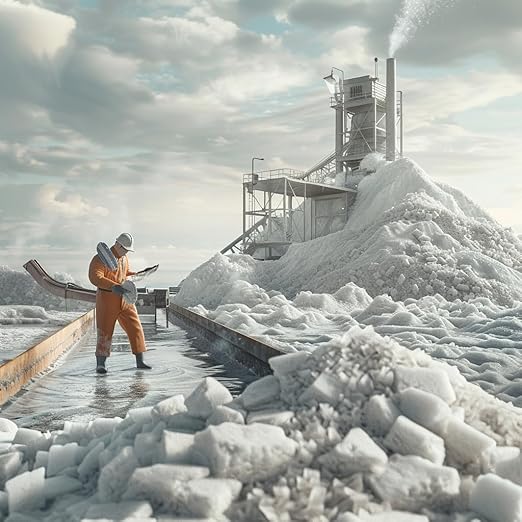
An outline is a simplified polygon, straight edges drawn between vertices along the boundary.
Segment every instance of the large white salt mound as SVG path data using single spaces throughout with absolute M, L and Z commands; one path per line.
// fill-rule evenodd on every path
M 433 182 L 419 166 L 409 159 L 401 159 L 384 166 L 362 180 L 345 228 L 338 232 L 303 243 L 294 243 L 283 257 L 275 261 L 256 262 L 249 256 L 218 254 L 187 276 L 175 301 L 185 306 L 202 305 L 208 309 L 227 303 L 244 303 L 250 307 L 268 302 L 262 291 L 279 291 L 289 299 L 306 290 L 319 294 L 333 294 L 352 281 L 372 296 L 388 293 L 395 301 L 438 294 L 451 301 L 486 297 L 495 303 L 511 305 L 514 300 L 522 300 L 522 244 L 512 230 L 503 228 L 458 190 Z M 250 282 L 251 287 L 238 281 Z
M 448 210 L 461 218 L 469 217 L 491 219 L 487 214 L 459 191 L 445 185 L 438 184 L 431 180 L 422 168 L 409 158 L 404 158 L 382 166 L 373 174 L 364 178 L 359 184 L 359 191 L 347 226 L 352 230 L 364 228 L 374 223 L 376 218 L 392 208 L 409 194 L 423 192 L 430 196 Z

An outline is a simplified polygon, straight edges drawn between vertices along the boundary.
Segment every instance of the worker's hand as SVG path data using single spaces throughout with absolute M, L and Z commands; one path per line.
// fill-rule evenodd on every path
M 112 285 L 111 291 L 121 296 L 122 296 L 129 291 L 122 286 L 122 285 L 117 284 L 113 286 Z

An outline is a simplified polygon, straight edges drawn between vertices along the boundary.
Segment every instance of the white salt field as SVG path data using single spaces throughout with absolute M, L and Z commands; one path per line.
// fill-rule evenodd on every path
M 0 305 L 0 362 L 5 362 L 45 339 L 79 316 L 81 312 L 49 312 L 40 306 L 18 305 Z
M 406 159 L 377 166 L 377 171 L 359 183 L 359 195 L 344 231 L 292 247 L 279 261 L 257 261 L 244 255 L 216 256 L 192 272 L 184 282 L 176 302 L 288 352 L 269 361 L 274 373 L 251 383 L 239 396 L 211 377 L 196 377 L 193 388 L 154 403 L 145 399 L 119 417 L 85 417 L 85 412 L 56 430 L 29 430 L 3 419 L 3 470 L 7 491 L 2 497 L 5 512 L 24 512 L 11 520 L 181 520 L 190 519 L 244 521 L 252 520 L 470 522 L 520 522 L 522 518 L 522 412 L 520 405 L 521 239 L 499 225 L 459 191 L 432 181 L 418 166 Z M 115 372 L 108 373 L 131 397 L 135 373 L 126 354 L 115 352 Z M 15 415 L 24 423 L 46 418 L 43 410 L 34 416 Z M 387 201 L 378 197 L 386 186 Z M 92 349 L 80 357 L 92 357 Z M 97 382 L 94 373 L 85 377 Z M 148 355 L 154 367 L 153 350 Z

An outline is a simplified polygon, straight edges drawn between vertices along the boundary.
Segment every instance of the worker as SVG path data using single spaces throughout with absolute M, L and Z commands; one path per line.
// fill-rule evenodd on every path
M 102 374 L 108 373 L 105 366 L 106 358 L 110 356 L 113 332 L 117 320 L 128 336 L 132 352 L 135 356 L 137 369 L 152 369 L 143 360 L 143 354 L 146 350 L 144 332 L 134 304 L 127 303 L 123 296 L 127 291 L 122 285 L 127 277 L 136 274 L 129 270 L 127 252 L 134 252 L 133 245 L 133 237 L 128 233 L 122 233 L 117 238 L 114 245 L 110 249 L 117 260 L 117 268 L 113 271 L 103 263 L 99 255 L 95 255 L 89 265 L 89 280 L 97 287 L 96 300 L 96 318 L 97 332 L 96 357 L 96 372 Z

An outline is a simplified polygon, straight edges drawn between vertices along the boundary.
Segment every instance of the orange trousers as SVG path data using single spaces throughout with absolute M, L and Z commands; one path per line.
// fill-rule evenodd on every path
M 112 339 L 116 321 L 118 321 L 128 337 L 133 355 L 134 354 L 142 353 L 146 351 L 145 339 L 143 330 L 135 305 L 128 304 L 122 297 L 109 291 L 105 291 L 98 289 L 96 296 L 96 319 L 97 333 L 96 356 L 110 356 Z

